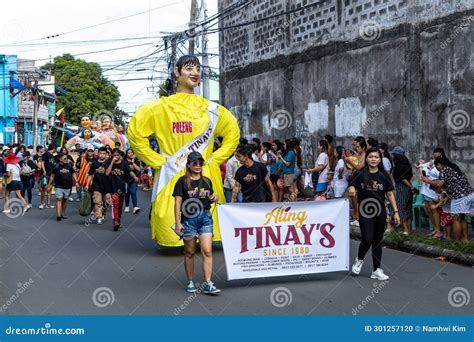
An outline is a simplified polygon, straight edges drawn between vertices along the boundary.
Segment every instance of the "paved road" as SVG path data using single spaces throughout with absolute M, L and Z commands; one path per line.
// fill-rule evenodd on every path
M 13 315 L 182 315 L 279 315 L 283 314 L 300 315 L 440 315 L 473 314 L 473 300 L 458 309 L 449 303 L 448 294 L 453 288 L 461 287 L 468 291 L 453 298 L 459 301 L 474 294 L 473 269 L 468 267 L 452 264 L 384 248 L 384 268 L 391 277 L 390 282 L 382 284 L 369 278 L 371 265 L 370 260 L 363 269 L 360 277 L 354 277 L 342 272 L 304 276 L 271 278 L 243 281 L 227 281 L 222 248 L 216 243 L 214 257 L 215 272 L 214 281 L 223 291 L 220 296 L 190 295 L 183 290 L 185 283 L 181 248 L 162 248 L 151 241 L 148 220 L 149 193 L 141 192 L 139 198 L 143 211 L 138 215 L 124 214 L 125 229 L 113 233 L 110 218 L 102 225 L 84 225 L 84 219 L 77 214 L 78 203 L 72 203 L 69 220 L 56 223 L 54 210 L 39 210 L 35 208 L 22 217 L 11 219 L 0 213 L 0 310 L 0 314 Z M 355 257 L 357 242 L 351 240 L 351 262 Z M 273 306 L 271 296 L 273 290 L 282 292 Z M 203 277 L 198 263 L 196 280 Z M 101 287 L 106 287 L 113 292 L 101 292 Z M 113 296 L 113 304 L 105 306 Z M 94 290 L 97 299 L 95 304 L 93 298 Z

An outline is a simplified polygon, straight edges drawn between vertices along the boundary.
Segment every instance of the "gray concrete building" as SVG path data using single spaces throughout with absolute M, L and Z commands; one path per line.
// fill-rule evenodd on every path
M 399 144 L 405 148 L 411 161 L 429 157 L 434 147 L 441 146 L 446 149 L 449 157 L 461 166 L 473 182 L 474 166 L 474 133 L 473 124 L 474 94 L 474 57 L 473 53 L 474 25 L 474 1 L 470 0 L 266 0 L 242 1 L 220 0 L 220 11 L 242 4 L 235 12 L 220 21 L 220 101 L 238 117 L 243 136 L 269 138 L 302 137 L 306 165 L 313 165 L 318 140 L 327 133 L 334 135 L 337 143 L 349 146 L 353 137 L 359 135 L 370 136 L 387 143 L 392 147 Z

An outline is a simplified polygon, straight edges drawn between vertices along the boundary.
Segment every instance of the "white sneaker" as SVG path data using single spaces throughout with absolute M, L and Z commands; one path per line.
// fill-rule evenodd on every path
M 130 211 L 130 207 L 125 207 L 124 212 L 125 213 L 129 213 Z
M 49 208 L 54 209 L 56 207 L 54 205 L 50 205 Z
M 44 204 L 41 204 L 39 207 L 40 210 L 44 209 Z
M 30 209 L 33 207 L 31 206 L 33 205 L 29 204 L 26 206 Z
M 352 272 L 355 276 L 356 275 L 360 274 L 362 266 L 363 266 L 364 261 L 357 258 L 356 258 L 354 263 L 352 267 Z
M 28 206 L 24 207 L 23 212 L 24 215 L 30 208 L 30 206 L 26 205 Z
M 377 279 L 381 281 L 384 281 L 389 279 L 389 276 L 385 275 L 382 269 L 380 268 L 379 268 L 372 272 L 371 278 L 373 279 Z
M 133 214 L 136 214 L 140 212 L 140 208 L 138 207 L 134 207 L 133 210 Z
M 99 218 L 97 221 L 97 224 L 100 225 L 103 223 L 103 219 Z
M 74 202 L 74 199 L 71 197 L 69 197 L 68 201 L 69 199 L 69 202 Z
M 11 213 L 10 212 L 10 210 L 6 209 L 2 211 L 2 213 L 7 214 Z
M 357 227 L 360 227 L 359 221 L 358 220 L 354 220 L 350 223 L 353 225 Z

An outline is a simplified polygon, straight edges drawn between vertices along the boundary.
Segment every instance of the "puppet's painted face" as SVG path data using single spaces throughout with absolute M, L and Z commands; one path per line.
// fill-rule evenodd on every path
M 96 123 L 97 131 L 100 131 L 102 126 L 100 121 L 97 121 Z
M 176 68 L 175 72 L 175 76 L 176 74 L 178 84 L 187 88 L 193 89 L 200 84 L 201 78 L 201 69 L 199 65 L 186 64 L 181 68 L 181 72 L 180 74 Z
M 91 119 L 87 116 L 85 116 L 81 118 L 81 124 L 82 128 L 90 128 L 92 124 Z
M 83 134 L 84 138 L 85 139 L 87 140 L 91 138 L 92 136 L 92 134 L 90 130 L 88 129 L 86 130 L 85 130 Z
M 106 117 L 102 119 L 102 129 L 107 130 L 111 128 L 111 122 L 110 118 Z
M 117 132 L 119 133 L 123 133 L 124 131 L 124 127 L 122 125 L 118 125 L 117 128 Z

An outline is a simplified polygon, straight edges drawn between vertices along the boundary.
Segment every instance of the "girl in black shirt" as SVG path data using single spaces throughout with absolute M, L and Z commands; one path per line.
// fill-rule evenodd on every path
M 175 200 L 175 223 L 174 230 L 176 234 L 183 238 L 185 251 L 184 262 L 186 275 L 188 279 L 186 291 L 190 293 L 198 292 L 193 280 L 194 262 L 194 256 L 197 239 L 199 239 L 201 252 L 203 259 L 203 268 L 205 281 L 202 285 L 202 289 L 205 294 L 216 294 L 221 291 L 211 282 L 212 268 L 212 247 L 213 225 L 212 216 L 210 212 L 211 203 L 217 202 L 218 198 L 216 194 L 214 194 L 211 180 L 202 175 L 202 167 L 205 161 L 199 152 L 192 152 L 188 155 L 186 167 L 186 174 L 179 179 L 176 184 L 173 193 Z
M 363 264 L 363 260 L 370 247 L 372 247 L 373 270 L 371 279 L 386 280 L 390 278 L 380 269 L 382 253 L 382 243 L 385 226 L 386 217 L 385 202 L 386 195 L 394 210 L 394 217 L 396 226 L 400 223 L 400 219 L 393 191 L 393 185 L 389 175 L 382 169 L 382 156 L 380 152 L 377 148 L 372 148 L 366 151 L 365 166 L 361 169 L 356 171 L 352 176 L 350 185 L 348 189 L 350 196 L 355 196 L 357 193 L 361 239 L 358 255 L 352 268 L 352 273 L 357 276 L 360 272 Z

